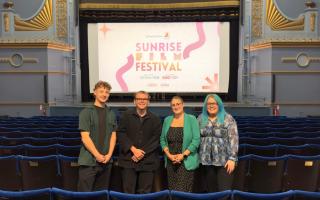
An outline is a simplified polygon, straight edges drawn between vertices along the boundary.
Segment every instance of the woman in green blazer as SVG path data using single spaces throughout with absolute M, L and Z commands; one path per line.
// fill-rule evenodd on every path
M 199 165 L 199 156 L 197 152 L 200 142 L 200 131 L 197 119 L 192 115 L 188 114 L 184 112 L 184 108 L 183 99 L 178 96 L 174 96 L 171 101 L 171 106 L 173 113 L 173 115 L 166 117 L 163 124 L 161 137 L 160 138 L 160 142 L 163 152 L 164 150 L 165 165 L 167 169 L 168 181 L 168 186 L 170 190 L 174 190 L 188 192 L 192 192 L 193 185 L 194 179 L 194 171 Z

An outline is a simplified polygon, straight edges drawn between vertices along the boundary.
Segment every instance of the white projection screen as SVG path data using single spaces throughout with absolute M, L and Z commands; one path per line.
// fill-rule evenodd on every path
M 229 33 L 230 27 L 229 22 L 181 22 L 177 23 L 100 23 L 88 24 L 88 34 L 89 76 L 91 93 L 95 83 L 99 80 L 108 81 L 112 87 L 112 93 L 130 93 L 142 90 L 150 92 L 169 93 L 175 93 L 179 92 L 188 93 L 201 93 L 216 92 L 227 93 L 229 80 Z

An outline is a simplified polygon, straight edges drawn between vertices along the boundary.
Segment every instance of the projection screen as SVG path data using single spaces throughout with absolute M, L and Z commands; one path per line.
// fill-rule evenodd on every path
M 96 23 L 88 24 L 88 35 L 89 77 L 91 93 L 95 83 L 99 80 L 103 80 L 109 82 L 112 87 L 112 93 L 130 93 L 142 90 L 150 92 L 169 93 L 185 92 L 186 93 L 203 93 L 214 92 L 227 93 L 229 80 L 229 26 L 229 22 L 181 22 L 177 23 Z

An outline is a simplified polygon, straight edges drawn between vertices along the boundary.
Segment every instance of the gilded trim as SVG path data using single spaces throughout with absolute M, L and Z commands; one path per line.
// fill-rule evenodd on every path
M 264 49 L 273 48 L 295 48 L 299 47 L 310 48 L 310 47 L 315 48 L 320 48 L 320 40 L 312 40 L 308 41 L 304 40 L 305 41 L 302 40 L 298 41 L 270 41 L 254 44 L 250 45 L 250 48 L 249 46 L 245 46 L 244 49 L 248 50 L 253 51 Z
M 4 13 L 3 17 L 4 29 L 5 32 L 9 32 L 10 28 L 10 23 L 9 14 L 8 13 Z
M 252 26 L 251 24 L 252 36 L 255 37 L 261 37 L 262 35 L 262 1 L 260 0 L 252 0 L 252 6 L 251 10 L 252 16 Z
M 240 3 L 240 0 L 221 0 L 219 1 L 203 2 L 183 3 L 173 3 L 153 4 L 124 4 L 104 3 L 80 3 L 79 9 L 83 10 L 88 9 L 160 9 L 181 8 L 195 8 L 216 7 L 239 7 Z
M 56 0 L 56 32 L 58 37 L 61 38 L 66 38 L 67 36 L 68 29 L 67 10 L 67 1 L 65 0 Z
M 288 19 L 284 16 L 281 13 L 277 7 L 274 3 L 273 0 L 267 0 L 266 11 L 266 22 L 270 27 L 271 29 L 275 31 L 284 30 L 304 30 L 304 16 L 302 16 L 295 20 L 292 20 Z
M 315 31 L 315 27 L 316 17 L 316 13 L 312 13 L 310 16 L 310 31 L 313 32 Z
M 44 71 L 46 70 L 38 71 L 24 71 L 20 70 L 18 71 L 16 70 L 12 71 L 6 70 L 2 70 L 4 71 L 0 71 L 0 74 L 50 74 L 63 75 L 67 75 L 68 73 L 64 71 Z
M 40 12 L 36 16 L 31 19 L 27 20 L 24 20 L 17 16 L 14 17 L 15 31 L 42 31 L 46 30 L 52 25 L 53 21 L 52 1 L 53 0 L 45 0 L 44 6 L 43 7 Z
M 44 42 L 40 42 L 38 43 L 0 43 L 0 48 L 17 48 L 21 49 L 32 48 L 44 48 L 57 50 L 62 51 L 67 51 L 67 52 L 71 51 L 75 49 L 75 47 L 68 45 L 58 43 Z

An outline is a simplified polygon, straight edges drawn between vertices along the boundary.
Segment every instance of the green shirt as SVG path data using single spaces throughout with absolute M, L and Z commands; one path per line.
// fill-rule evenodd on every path
M 184 117 L 183 134 L 183 139 L 182 152 L 184 152 L 187 148 L 191 153 L 187 158 L 183 160 L 185 168 L 188 170 L 193 170 L 199 167 L 199 156 L 197 151 L 200 143 L 200 128 L 199 128 L 197 119 L 192 115 L 184 113 Z M 162 131 L 160 138 L 160 144 L 162 148 L 163 149 L 168 146 L 167 134 L 173 120 L 173 115 L 166 117 L 163 124 Z M 167 162 L 167 157 L 168 156 L 164 155 L 165 161 L 165 167 Z
M 79 127 L 80 131 L 84 131 L 89 132 L 89 135 L 95 146 L 98 150 L 98 148 L 101 142 L 99 140 L 99 120 L 98 113 L 93 104 L 91 107 L 85 108 L 80 112 L 79 119 Z M 103 144 L 102 148 L 102 152 L 99 152 L 104 155 L 108 153 L 111 135 L 112 132 L 116 130 L 116 118 L 114 112 L 110 110 L 107 106 L 105 110 L 106 114 L 106 130 Z M 94 156 L 86 149 L 84 145 L 82 145 L 80 152 L 80 153 L 78 160 L 78 165 L 95 166 L 96 164 L 96 160 Z

